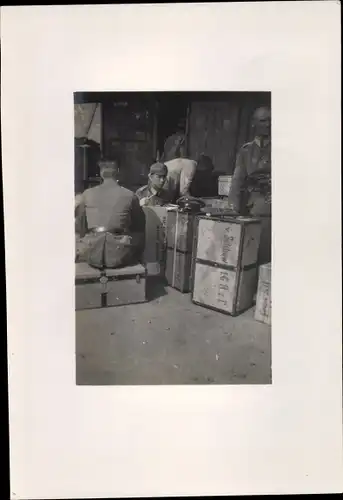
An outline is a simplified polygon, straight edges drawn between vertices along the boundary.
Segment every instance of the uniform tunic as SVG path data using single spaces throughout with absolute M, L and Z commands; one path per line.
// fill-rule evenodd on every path
M 262 219 L 262 230 L 259 257 L 259 264 L 271 261 L 271 145 L 270 140 L 266 145 L 262 146 L 259 140 L 257 139 L 242 146 L 238 154 L 229 197 L 229 206 L 239 213 L 263 218 Z
M 162 190 L 169 192 L 167 193 L 172 193 L 172 200 L 170 200 L 174 202 L 180 197 L 186 195 L 190 187 L 192 181 L 194 177 L 196 170 L 197 163 L 195 161 L 185 158 L 176 158 L 171 160 L 164 162 L 168 169 L 168 173 L 166 183 Z
M 144 198 L 148 198 L 144 206 L 162 206 L 166 205 L 170 203 L 173 197 L 169 195 L 167 191 L 161 191 L 157 194 L 151 189 L 150 184 L 142 187 L 137 190 L 136 194 L 139 200 L 141 200 Z
M 108 180 L 102 184 L 86 190 L 79 198 L 76 210 L 77 256 L 77 261 L 86 261 L 95 268 L 112 268 L 130 264 L 137 260 L 144 249 L 145 219 L 144 213 L 134 193 L 120 186 L 113 180 Z M 130 243 L 121 241 L 124 235 L 131 238 Z

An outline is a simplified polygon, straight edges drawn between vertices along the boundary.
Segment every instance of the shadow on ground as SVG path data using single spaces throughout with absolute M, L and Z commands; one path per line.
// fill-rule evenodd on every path
M 158 277 L 152 276 L 148 276 L 146 285 L 147 301 L 149 302 L 159 298 L 166 295 L 168 293 L 166 289 L 167 287 L 167 283 L 165 279 Z

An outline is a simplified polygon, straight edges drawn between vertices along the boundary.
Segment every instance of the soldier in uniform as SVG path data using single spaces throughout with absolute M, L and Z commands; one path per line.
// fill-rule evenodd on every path
M 117 162 L 105 161 L 100 161 L 99 165 L 102 184 L 98 186 L 88 189 L 78 196 L 75 202 L 76 228 L 76 262 L 86 262 L 97 269 L 114 268 L 133 264 L 139 261 L 144 250 L 145 228 L 145 216 L 138 199 L 134 193 L 120 186 L 117 181 L 119 171 Z
M 162 163 L 157 163 L 151 164 L 149 175 L 148 184 L 138 189 L 136 193 L 137 196 L 140 201 L 140 206 L 162 206 L 167 204 L 171 202 L 172 196 L 167 190 L 163 190 L 163 186 L 165 185 L 167 177 L 168 171 L 167 166 Z
M 172 202 L 176 202 L 178 198 L 190 195 L 190 187 L 197 168 L 197 162 L 185 157 L 184 156 L 185 135 L 181 133 L 176 133 L 167 139 L 164 146 L 164 150 L 162 158 L 163 162 L 168 168 L 168 174 L 166 183 L 163 189 L 172 195 Z
M 243 145 L 238 154 L 229 197 L 229 209 L 235 213 L 260 217 L 262 220 L 262 230 L 259 254 L 259 264 L 270 262 L 271 258 L 271 113 L 269 107 L 261 107 L 254 112 L 253 119 L 253 124 L 255 131 L 255 137 L 253 141 Z

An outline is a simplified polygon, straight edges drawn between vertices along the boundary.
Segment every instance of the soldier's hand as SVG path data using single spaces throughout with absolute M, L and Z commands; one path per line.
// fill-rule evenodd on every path
M 140 201 L 140 206 L 146 206 L 148 203 L 148 198 L 144 197 L 146 198 L 142 198 Z
M 123 235 L 120 239 L 120 243 L 124 245 L 130 245 L 132 241 L 132 237 L 128 235 Z

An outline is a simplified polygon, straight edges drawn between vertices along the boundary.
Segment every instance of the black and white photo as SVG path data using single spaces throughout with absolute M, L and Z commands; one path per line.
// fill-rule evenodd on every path
M 74 94 L 75 130 L 75 288 L 76 310 L 76 377 L 78 385 L 239 384 L 271 384 L 271 92 L 204 92 L 96 93 L 78 92 Z

